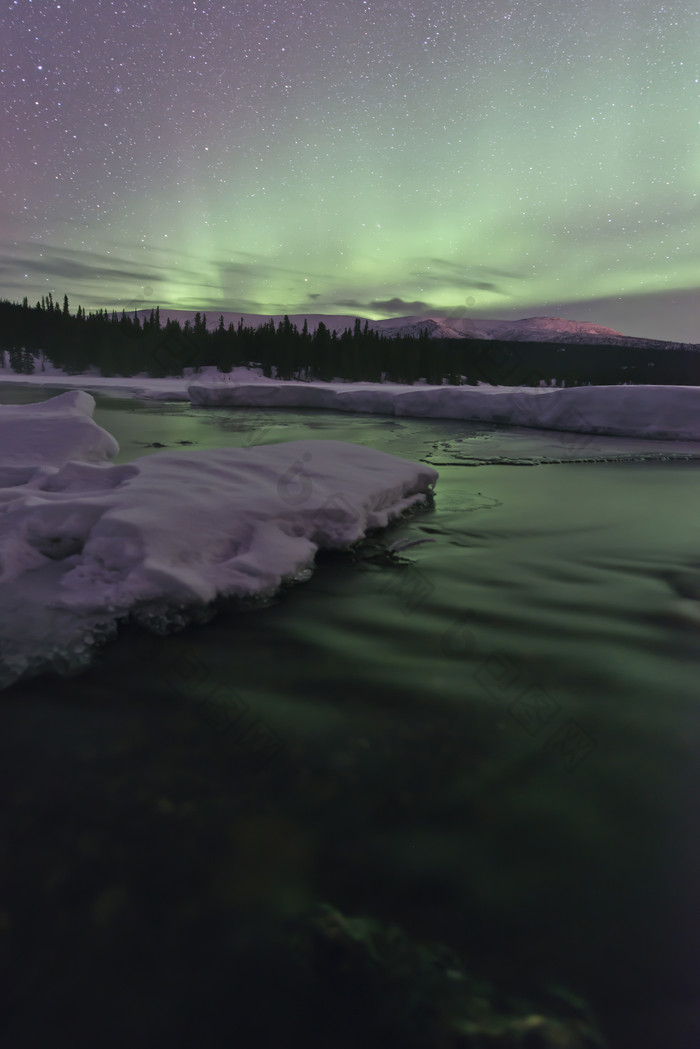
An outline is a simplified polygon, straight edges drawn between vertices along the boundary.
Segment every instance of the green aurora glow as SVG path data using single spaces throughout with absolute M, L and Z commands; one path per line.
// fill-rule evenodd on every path
M 700 341 L 700 271 L 697 188 L 700 177 L 700 13 L 687 3 L 609 0 L 557 4 L 543 0 L 409 3 L 405 0 L 310 0 L 222 4 L 98 0 L 87 12 L 79 4 L 19 0 L 0 18 L 1 64 L 8 91 L 11 146 L 0 180 L 5 202 L 0 227 L 0 295 L 34 301 L 48 290 L 91 308 L 166 307 L 258 313 L 347 313 L 376 318 L 417 313 L 509 317 L 548 313 L 610 325 L 631 334 Z

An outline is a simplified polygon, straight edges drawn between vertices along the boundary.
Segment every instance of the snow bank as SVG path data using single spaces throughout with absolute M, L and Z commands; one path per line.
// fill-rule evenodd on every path
M 37 371 L 31 375 L 17 374 L 0 368 L 0 390 L 5 386 L 37 387 L 58 389 L 65 388 L 86 391 L 113 398 L 125 399 L 130 398 L 161 401 L 188 402 L 187 386 L 195 369 L 185 369 L 186 377 L 151 378 L 145 373 L 130 377 L 101 376 L 93 373 L 94 369 L 82 374 L 69 374 L 53 367 L 50 372 Z M 247 382 L 260 382 L 275 381 L 264 378 L 261 367 L 251 366 L 237 366 L 224 375 L 214 365 L 200 369 L 196 374 L 205 380 L 222 379 Z
M 126 399 L 130 398 L 171 401 L 188 401 L 186 390 L 186 381 L 182 378 L 153 379 L 143 375 L 130 378 L 106 377 L 84 373 L 75 375 L 67 374 L 57 369 L 50 374 L 36 373 L 31 376 L 0 371 L 0 389 L 4 386 L 16 386 L 60 389 L 71 388 L 114 398 Z
M 131 616 L 155 629 L 171 629 L 219 597 L 265 597 L 287 582 L 308 578 L 318 548 L 345 548 L 425 500 L 437 479 L 436 470 L 376 450 L 335 441 L 305 441 L 251 448 L 154 454 L 127 465 L 100 465 L 93 461 L 59 461 L 75 454 L 94 460 L 116 451 L 116 442 L 89 419 L 93 402 L 89 394 L 69 393 L 37 406 L 0 408 L 0 425 L 8 439 L 0 445 L 0 687 L 28 672 L 74 665 L 87 658 L 94 641 L 108 634 L 119 619 Z M 27 460 L 22 458 L 19 434 L 32 436 Z
M 673 440 L 700 441 L 700 387 L 672 386 L 593 386 L 569 388 L 500 387 L 484 385 L 463 387 L 366 383 L 281 381 L 265 378 L 258 369 L 240 367 L 225 375 L 212 368 L 203 369 L 197 379 L 150 379 L 146 377 L 122 379 L 76 376 L 2 376 L 0 384 L 11 382 L 23 385 L 79 385 L 107 395 L 159 400 L 188 400 L 194 405 L 318 409 L 390 415 L 469 420 L 523 427 L 590 434 Z
M 480 421 L 534 428 L 604 435 L 683 440 L 700 440 L 700 387 L 668 386 L 615 386 L 567 388 L 412 386 L 382 384 L 298 383 L 294 382 L 236 383 L 217 381 L 201 381 L 189 384 L 188 391 L 191 403 L 199 405 L 237 405 L 241 406 L 313 408 L 381 414 Z
M 94 397 L 83 391 L 70 391 L 44 402 L 23 406 L 0 405 L 0 486 L 6 483 L 2 478 L 2 470 L 41 465 L 59 465 L 73 458 L 94 462 L 104 461 L 118 453 L 119 447 L 115 439 L 93 421 L 92 416 L 95 405 Z

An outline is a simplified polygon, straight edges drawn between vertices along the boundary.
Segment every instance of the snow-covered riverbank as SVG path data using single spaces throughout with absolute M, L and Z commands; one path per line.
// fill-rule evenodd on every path
M 558 388 L 472 386 L 416 386 L 274 382 L 245 384 L 203 379 L 188 386 L 190 403 L 215 406 L 230 405 L 262 407 L 311 408 L 416 417 L 468 420 L 570 432 L 678 440 L 700 440 L 700 388 L 676 386 L 625 386 Z
M 213 368 L 182 378 L 152 379 L 144 376 L 127 379 L 93 376 L 65 376 L 58 373 L 23 376 L 0 371 L 0 382 L 40 387 L 75 388 L 111 396 L 143 399 L 188 401 L 194 405 L 272 408 L 308 408 L 374 414 L 468 420 L 523 427 L 582 433 L 670 440 L 700 440 L 700 387 L 674 386 L 593 386 L 566 388 L 539 387 L 451 386 L 277 381 L 263 377 L 259 369 L 238 368 L 223 374 Z

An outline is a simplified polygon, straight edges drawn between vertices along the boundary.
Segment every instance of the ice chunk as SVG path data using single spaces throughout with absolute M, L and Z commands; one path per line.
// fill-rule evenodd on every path
M 460 465 L 472 466 L 487 465 L 534 465 L 570 462 L 613 462 L 687 460 L 700 460 L 700 442 L 691 442 L 645 439 L 637 437 L 615 437 L 562 431 L 527 429 L 516 427 L 485 428 L 481 433 L 438 441 L 422 458 L 435 466 Z
M 155 454 L 121 466 L 69 462 L 57 468 L 18 466 L 4 476 L 12 485 L 0 492 L 0 685 L 7 685 L 19 675 L 86 659 L 85 636 L 107 634 L 118 620 L 131 616 L 154 625 L 184 623 L 188 616 L 219 597 L 267 597 L 285 583 L 309 577 L 318 548 L 345 548 L 428 498 L 438 476 L 435 469 L 365 447 L 332 441 L 302 441 L 261 447 Z M 54 447 L 69 448 L 60 431 L 71 423 L 73 401 L 62 419 L 53 411 Z M 89 443 L 88 453 L 108 444 Z

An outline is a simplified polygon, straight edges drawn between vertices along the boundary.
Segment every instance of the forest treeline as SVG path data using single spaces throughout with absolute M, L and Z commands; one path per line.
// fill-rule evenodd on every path
M 103 375 L 129 377 L 144 373 L 152 377 L 179 376 L 187 369 L 215 366 L 224 372 L 248 363 L 260 366 L 266 376 L 284 379 L 414 382 L 424 378 L 428 383 L 522 385 L 564 385 L 638 383 L 700 385 L 700 353 L 687 349 L 652 350 L 639 347 L 466 339 L 431 338 L 425 330 L 419 336 L 403 335 L 389 337 L 371 329 L 367 321 L 356 320 L 353 327 L 338 332 L 321 323 L 312 334 L 305 323 L 301 330 L 286 317 L 276 325 L 272 320 L 256 328 L 224 323 L 222 316 L 216 328 L 208 330 L 206 315 L 197 313 L 193 322 L 161 321 L 158 307 L 145 317 L 102 310 L 87 313 L 81 306 L 72 314 L 67 295 L 60 304 L 50 294 L 35 305 L 0 301 L 0 347 L 15 372 L 30 373 L 50 363 L 70 374 L 81 374 L 91 367 L 98 367 Z

